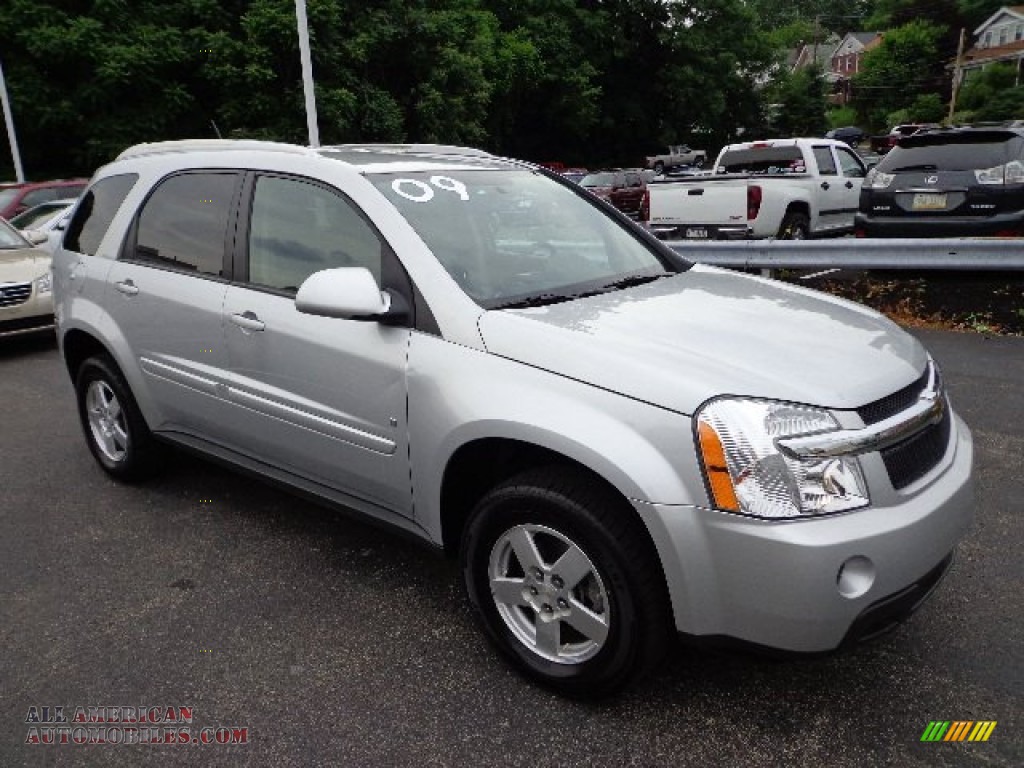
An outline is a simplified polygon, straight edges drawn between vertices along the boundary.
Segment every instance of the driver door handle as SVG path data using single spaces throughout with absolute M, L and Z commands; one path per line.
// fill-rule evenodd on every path
M 823 182 L 820 185 L 823 190 L 828 190 L 830 187 L 829 183 L 827 181 Z
M 853 185 L 852 181 L 847 181 L 845 185 L 846 188 L 848 189 L 852 189 L 854 185 Z
M 265 323 L 258 318 L 252 311 L 247 311 L 241 314 L 232 314 L 230 318 L 231 322 L 246 330 L 250 331 L 261 332 L 265 330 Z
M 123 294 L 130 296 L 136 295 L 140 292 L 138 288 L 130 278 L 114 284 L 116 289 Z

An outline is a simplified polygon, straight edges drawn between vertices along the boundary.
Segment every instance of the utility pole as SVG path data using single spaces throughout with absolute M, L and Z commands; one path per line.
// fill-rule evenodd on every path
M 310 146 L 315 148 L 320 146 L 314 86 L 312 73 L 305 0 L 295 0 L 303 85 L 309 142 Z
M 952 124 L 958 93 L 960 87 L 962 58 L 965 44 L 965 28 L 961 28 L 957 56 L 955 61 L 952 86 L 951 98 L 947 120 L 947 124 Z
M 5 79 L 3 74 L 2 65 L 0 65 L 0 99 L 13 160 L 17 182 L 23 183 L 25 180 L 11 111 Z

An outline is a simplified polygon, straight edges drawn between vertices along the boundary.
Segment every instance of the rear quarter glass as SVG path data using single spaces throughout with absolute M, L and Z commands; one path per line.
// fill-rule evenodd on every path
M 138 179 L 138 174 L 122 174 L 104 178 L 97 181 L 82 199 L 67 229 L 64 244 L 65 249 L 89 255 L 94 255 L 122 203 Z

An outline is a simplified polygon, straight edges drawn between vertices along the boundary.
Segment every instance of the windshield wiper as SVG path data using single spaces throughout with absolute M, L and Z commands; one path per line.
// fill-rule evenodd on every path
M 521 299 L 499 304 L 493 307 L 493 309 L 527 308 L 545 306 L 573 300 L 579 298 L 579 294 L 567 294 L 546 293 Z
M 627 288 L 652 282 L 659 279 L 673 276 L 675 273 L 668 272 L 651 275 L 638 275 L 622 278 L 604 285 L 601 287 L 600 292 Z

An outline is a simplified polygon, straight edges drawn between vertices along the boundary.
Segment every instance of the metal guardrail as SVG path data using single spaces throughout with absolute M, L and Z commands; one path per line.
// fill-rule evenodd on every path
M 903 239 L 844 238 L 832 240 L 791 241 L 785 240 L 707 241 L 665 241 L 667 245 L 688 260 L 719 266 L 764 269 L 804 268 L 817 269 L 1009 271 L 1024 271 L 1024 239 L 937 239 L 925 238 Z

